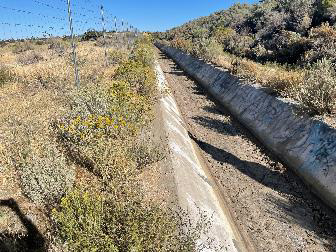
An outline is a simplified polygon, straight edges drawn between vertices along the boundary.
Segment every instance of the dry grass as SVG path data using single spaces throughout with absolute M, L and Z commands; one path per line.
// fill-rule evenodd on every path
M 29 209 L 32 214 L 38 213 L 34 221 L 42 231 L 49 224 L 45 220 L 47 215 L 46 203 L 54 202 L 70 188 L 74 182 L 76 167 L 68 162 L 58 147 L 59 144 L 54 130 L 51 126 L 52 122 L 61 117 L 71 110 L 70 102 L 75 92 L 73 68 L 71 64 L 71 52 L 70 47 L 62 47 L 63 42 L 49 41 L 38 46 L 33 42 L 28 42 L 17 44 L 9 44 L 0 48 L 0 68 L 7 71 L 1 74 L 0 97 L 0 177 L 5 179 L 1 182 L 0 199 L 13 198 L 18 201 L 21 208 L 25 211 Z M 83 84 L 93 82 L 102 76 L 110 79 L 114 69 L 105 69 L 103 57 L 105 49 L 97 47 L 92 43 L 86 42 L 79 45 L 78 52 L 81 63 L 81 79 Z M 7 213 L 0 218 L 7 221 L 0 224 L 0 231 L 20 232 L 24 230 L 17 218 L 11 218 L 12 212 L 0 206 L 0 211 Z M 44 220 L 42 226 L 39 220 Z M 10 78 L 6 75 L 9 70 Z
M 336 87 L 334 79 L 335 75 L 335 64 L 328 60 L 324 59 L 305 69 L 289 69 L 277 64 L 262 64 L 246 59 L 238 58 L 230 54 L 217 55 L 213 62 L 227 69 L 233 74 L 270 88 L 278 95 L 289 98 L 299 102 L 313 115 L 335 115 L 336 111 L 336 105 L 335 101 L 336 97 Z
M 328 60 L 328 57 L 320 58 L 313 56 L 318 61 L 304 68 L 292 66 L 286 66 L 275 63 L 268 63 L 262 64 L 249 59 L 240 57 L 224 51 L 219 48 L 218 45 L 209 43 L 204 50 L 199 50 L 195 44 L 193 54 L 222 67 L 229 70 L 232 74 L 269 88 L 273 90 L 274 94 L 294 100 L 298 102 L 312 115 L 329 115 L 334 117 L 336 109 L 336 105 L 333 98 L 336 96 L 335 85 L 333 80 L 335 65 L 332 60 Z M 315 33 L 319 36 L 329 36 L 334 35 L 335 31 L 327 25 L 323 25 L 319 28 L 312 30 L 312 39 Z M 176 43 L 175 39 L 169 44 L 189 53 L 191 51 L 185 47 L 185 43 Z M 324 64 L 324 69 L 317 70 Z M 166 41 L 163 41 L 164 44 L 170 43 Z M 178 41 L 185 41 L 183 39 Z
M 288 90 L 294 86 L 299 85 L 303 83 L 304 75 L 304 70 L 289 70 L 285 68 L 275 64 L 263 64 L 255 62 L 251 60 L 246 59 L 238 58 L 230 54 L 224 54 L 218 56 L 213 62 L 227 69 L 232 73 L 246 79 L 253 81 L 262 85 L 273 89 L 277 92 L 284 96 L 288 96 Z
M 30 215 L 41 232 L 45 232 L 49 224 L 46 210 L 42 204 L 55 196 L 59 197 L 66 188 L 66 180 L 61 176 L 54 180 L 48 170 L 59 171 L 61 162 L 54 162 L 57 156 L 51 156 L 56 150 L 56 138 L 50 126 L 51 122 L 69 109 L 67 96 L 73 91 L 72 79 L 66 68 L 72 69 L 70 65 L 62 56 L 55 57 L 52 51 L 47 49 L 47 45 L 38 46 L 29 41 L 24 45 L 27 50 L 19 49 L 17 45 L 9 44 L 0 49 L 0 64 L 10 70 L 10 78 L 4 80 L 0 88 L 0 177 L 5 178 L 0 189 L 0 199 L 14 198 L 23 212 Z M 25 232 L 25 230 L 14 212 L 5 207 L 0 207 L 0 211 L 5 212 L 0 225 L 0 233 L 6 232 L 15 233 Z M 45 60 L 32 60 L 25 58 L 35 55 L 41 55 Z M 61 161 L 63 167 L 68 165 L 61 159 L 56 159 Z M 54 186 L 58 183 L 63 186 L 58 188 Z M 68 170 L 72 171 L 74 167 L 69 166 Z M 27 64 L 22 60 L 28 60 L 30 64 Z M 46 183 L 38 184 L 41 180 Z
M 86 248 L 91 251 L 132 251 L 144 251 L 150 247 L 149 251 L 172 251 L 192 251 L 199 232 L 193 229 L 192 236 L 182 233 L 182 226 L 187 226 L 175 213 L 159 204 L 144 201 L 144 192 L 140 182 L 143 169 L 161 160 L 160 146 L 155 146 L 146 139 L 139 140 L 139 134 L 151 121 L 154 115 L 153 110 L 157 95 L 155 74 L 152 67 L 154 55 L 149 38 L 145 37 L 135 45 L 132 51 L 116 57 L 115 61 L 106 66 L 104 56 L 104 48 L 97 46 L 95 42 L 87 41 L 81 42 L 78 47 L 78 53 L 81 82 L 81 89 L 75 88 L 70 46 L 60 40 L 46 41 L 39 43 L 26 42 L 20 45 L 10 44 L 0 48 L 0 52 L 3 56 L 0 61 L 9 71 L 5 72 L 0 92 L 0 175 L 13 178 L 6 181 L 6 186 L 0 187 L 0 199 L 13 198 L 24 212 L 28 211 L 34 215 L 33 222 L 45 236 L 50 238 L 47 245 L 53 250 L 61 248 L 65 243 L 71 251 Z M 0 251 L 2 247 L 2 232 L 25 233 L 17 218 L 10 221 L 11 211 L 0 205 L 0 219 L 6 220 L 5 225 L 0 224 Z M 23 244 L 18 236 L 11 236 Z M 110 48 L 109 55 L 113 54 L 114 48 Z M 99 219 L 99 225 L 94 221 Z M 10 229 L 9 225 L 17 228 Z
M 66 79 L 61 71 L 57 72 L 61 64 L 54 63 L 61 60 L 61 58 L 51 58 L 45 48 L 34 46 L 37 54 L 43 54 L 47 60 L 43 62 L 32 62 L 28 65 L 18 61 L 21 56 L 35 51 L 25 51 L 21 53 L 14 53 L 11 49 L 11 44 L 0 49 L 2 57 L 0 57 L 1 64 L 5 65 L 10 71 L 10 77 L 5 80 L 0 88 L 0 168 L 0 177 L 5 179 L 0 190 L 0 199 L 14 199 L 23 213 L 29 216 L 42 233 L 46 232 L 50 225 L 46 210 L 41 204 L 64 190 L 65 186 L 60 191 L 56 190 L 49 174 L 41 171 L 46 171 L 47 166 L 51 170 L 53 164 L 48 156 L 48 150 L 55 148 L 55 138 L 49 126 L 51 121 L 65 112 L 68 108 L 65 94 L 72 89 L 72 85 L 68 80 L 61 86 L 56 85 Z M 11 240 L 17 239 L 18 244 L 22 240 L 18 234 L 27 232 L 19 219 L 16 212 L 12 211 L 7 207 L 0 206 L 0 211 L 4 211 L 4 215 L 0 222 L 0 234 L 10 233 Z M 49 86 L 43 86 L 51 76 L 55 81 Z M 43 184 L 37 184 L 36 181 L 47 181 Z M 59 177 L 57 181 L 63 183 L 63 178 Z M 50 74 L 44 76 L 46 72 Z M 59 169 L 58 165 L 55 170 Z

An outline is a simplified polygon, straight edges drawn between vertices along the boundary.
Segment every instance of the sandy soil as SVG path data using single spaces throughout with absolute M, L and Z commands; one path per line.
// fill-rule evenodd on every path
M 270 153 L 243 127 L 222 107 L 215 103 L 198 84 L 188 78 L 171 60 L 160 54 L 160 64 L 181 111 L 190 132 L 190 135 L 199 147 L 210 170 L 224 193 L 234 218 L 240 228 L 246 233 L 254 244 L 257 251 L 336 251 L 336 213 L 325 205 L 316 197 L 310 191 L 297 176 L 283 165 Z

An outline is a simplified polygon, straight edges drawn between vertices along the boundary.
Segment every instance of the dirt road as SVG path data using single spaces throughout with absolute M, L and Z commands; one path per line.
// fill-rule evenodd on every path
M 336 213 L 326 206 L 310 192 L 300 179 L 283 165 L 270 153 L 243 127 L 221 106 L 215 103 L 198 84 L 188 78 L 173 62 L 160 53 L 159 62 L 165 74 L 167 80 L 187 125 L 192 138 L 199 147 L 204 158 L 212 174 L 221 188 L 230 208 L 234 218 L 239 226 L 248 236 L 255 245 L 257 251 L 336 251 Z

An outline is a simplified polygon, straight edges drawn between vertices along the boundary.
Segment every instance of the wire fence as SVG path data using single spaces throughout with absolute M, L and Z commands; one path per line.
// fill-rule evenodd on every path
M 71 39 L 72 61 L 74 67 L 75 83 L 78 88 L 80 85 L 79 69 L 76 49 L 78 41 L 89 32 L 94 32 L 102 34 L 105 58 L 105 64 L 108 64 L 106 39 L 107 35 L 118 34 L 129 46 L 130 40 L 138 35 L 139 31 L 136 27 L 123 18 L 113 14 L 113 10 L 108 8 L 108 5 L 104 5 L 100 0 L 30 0 L 22 1 L 23 4 L 18 6 L 17 1 L 4 0 L 0 4 L 0 12 L 4 14 L 0 16 L 0 41 L 5 42 L 22 41 L 26 40 L 56 38 L 58 37 Z
M 13 1 L 5 0 L 0 3 L 0 12 L 4 14 L 0 16 L 0 41 L 34 38 L 42 38 L 48 36 L 69 36 L 68 21 L 68 11 L 67 0 L 29 0 L 25 1 L 27 7 L 17 7 L 13 5 Z M 73 31 L 75 36 L 81 35 L 88 30 L 104 31 L 101 20 L 101 11 L 103 6 L 104 14 L 104 20 L 106 32 L 136 31 L 135 27 L 123 18 L 113 14 L 113 10 L 111 10 L 98 1 L 92 0 L 93 1 L 70 0 L 70 8 L 72 13 L 73 25 Z

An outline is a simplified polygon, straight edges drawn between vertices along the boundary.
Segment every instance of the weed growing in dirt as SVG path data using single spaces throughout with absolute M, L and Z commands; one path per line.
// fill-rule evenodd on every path
M 24 52 L 29 51 L 34 49 L 34 47 L 33 43 L 32 43 L 28 41 L 26 41 L 22 42 L 13 44 L 12 51 L 14 54 L 18 54 Z
M 63 154 L 58 151 L 56 146 L 48 145 L 42 147 L 40 153 L 34 153 L 34 150 L 26 150 L 26 152 L 21 153 L 21 161 L 18 167 L 18 170 L 20 174 L 22 190 L 33 201 L 38 204 L 54 204 L 72 187 L 75 177 L 75 172 L 73 167 L 67 165 L 67 161 Z
M 128 58 L 128 52 L 121 49 L 117 50 L 118 49 L 113 49 L 109 51 L 109 58 L 108 62 L 112 64 L 113 65 L 117 65 L 121 63 L 126 61 Z
M 41 54 L 36 52 L 37 51 L 30 51 L 22 53 L 17 56 L 17 60 L 20 64 L 25 65 L 27 65 L 37 63 L 43 60 L 44 59 L 42 55 Z
M 11 77 L 11 72 L 9 67 L 2 65 L 0 65 L 0 87 L 1 87 L 7 83 L 9 80 L 10 82 L 12 75 Z
M 134 146 L 133 145 L 130 149 L 130 155 L 135 162 L 136 162 L 139 169 L 143 168 L 164 159 L 164 152 L 161 146 L 156 146 L 147 142 L 143 141 Z
M 53 215 L 60 227 L 61 236 L 67 241 L 71 251 L 77 251 L 81 249 L 89 251 L 184 251 L 195 251 L 195 245 L 194 240 L 198 235 L 193 236 L 190 234 L 198 234 L 200 230 L 196 232 L 191 231 L 187 236 L 181 229 L 183 220 L 172 211 L 153 205 L 147 205 L 143 203 L 139 197 L 130 196 L 122 201 L 117 201 L 113 198 L 101 193 L 93 193 L 74 191 L 62 199 L 61 208 L 60 212 L 54 211 Z M 184 225 L 189 226 L 185 221 Z M 205 228 L 200 226 L 200 229 Z
M 318 114 L 331 113 L 336 113 L 336 68 L 335 64 L 330 61 L 331 60 L 323 59 L 316 63 L 306 70 L 304 79 L 303 84 L 294 88 L 293 96 L 308 108 L 314 111 Z

